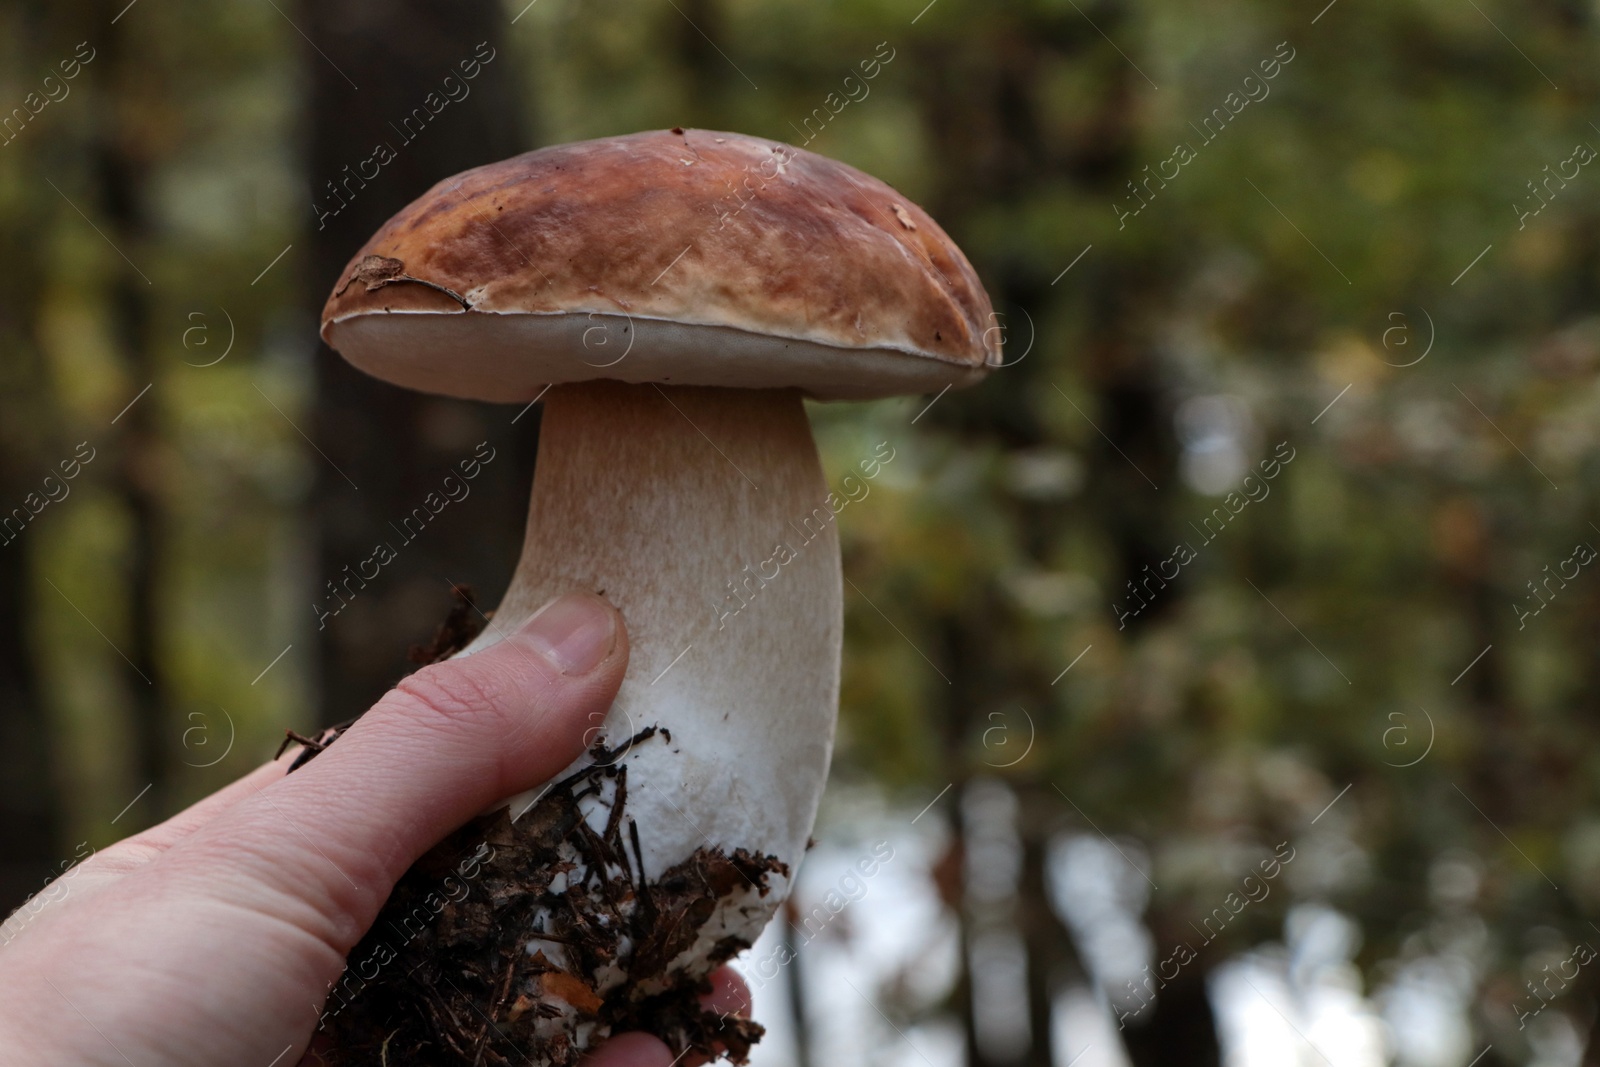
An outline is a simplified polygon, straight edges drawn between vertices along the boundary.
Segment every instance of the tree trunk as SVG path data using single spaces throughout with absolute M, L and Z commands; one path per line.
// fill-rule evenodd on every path
M 31 627 L 35 609 L 30 591 L 32 559 L 26 529 L 13 542 L 0 546 L 0 918 L 12 910 L 29 894 L 38 890 L 52 869 L 60 850 L 60 819 L 53 770 L 53 731 L 38 687 Z M 0 447 L 0 506 L 8 507 L 34 488 L 17 467 L 8 441 Z
M 1113 198 L 1121 182 L 1136 169 L 1132 160 L 1140 126 L 1134 82 L 1139 76 L 1123 63 L 1098 64 L 1106 38 L 1124 39 L 1134 32 L 1126 9 L 1118 6 L 1096 10 L 1097 29 L 1075 11 L 1013 15 L 982 31 L 992 36 L 981 50 L 954 42 L 918 42 L 911 69 L 940 179 L 929 207 L 959 239 L 968 218 L 995 203 L 1025 201 L 1042 187 L 1055 190 L 1065 183 Z M 1171 526 L 1166 511 L 1178 498 L 1153 488 L 1170 484 L 1177 463 L 1170 411 L 1156 380 L 1153 339 L 1135 333 L 1150 317 L 1144 309 L 1161 305 L 1165 272 L 1144 270 L 1117 250 L 1095 248 L 1093 262 L 1080 265 L 1071 283 L 1088 315 L 1087 348 L 1077 357 L 1082 379 L 1096 394 L 1078 404 L 1095 427 L 1080 427 L 1093 474 L 1078 506 L 1095 514 L 1116 559 L 1107 599 L 1121 599 L 1126 584 L 1171 551 L 1155 537 Z M 1049 387 L 1049 365 L 1041 347 L 1030 362 L 995 374 L 982 391 L 960 404 L 936 408 L 926 421 L 1018 449 L 1044 438 L 1032 419 L 1033 397 Z M 1197 971 L 1194 988 L 1175 993 L 1144 1029 L 1151 1045 L 1169 1050 L 1168 1063 L 1216 1064 L 1220 1056 L 1208 1001 Z M 986 271 L 1013 362 L 1027 342 L 1022 307 L 1039 323 L 1062 292 L 1019 265 L 999 262 Z M 1083 98 L 1082 135 L 1067 143 L 1047 131 L 1038 107 L 1047 77 L 1066 62 L 1106 71 Z M 1030 1014 L 1034 1021 L 1032 1057 L 1048 1056 L 1047 1001 L 1051 982 L 1047 961 L 1030 959 Z M 1182 590 L 1172 589 L 1136 621 L 1146 623 L 1177 606 Z M 1032 528 L 1027 550 L 1043 556 L 1050 546 L 1049 527 Z M 969 1032 L 969 1063 L 980 1064 Z M 1171 1050 L 1183 1050 L 1183 1060 L 1170 1059 Z M 1030 957 L 1042 952 L 1030 939 Z M 984 690 L 970 694 L 977 706 Z
M 123 826 L 130 832 L 169 815 L 169 751 L 166 710 L 170 705 L 170 693 L 161 657 L 163 618 L 161 613 L 163 500 L 155 453 L 159 446 L 159 401 L 150 320 L 154 285 L 134 264 L 140 262 L 151 232 L 147 209 L 147 165 L 138 140 L 128 135 L 116 102 L 142 78 L 140 57 L 128 53 L 126 32 L 105 34 L 100 50 L 106 74 L 103 90 L 95 99 L 99 110 L 91 155 L 109 241 L 123 254 L 108 260 L 113 270 L 109 303 L 111 331 L 124 356 L 131 388 L 129 407 L 117 417 L 115 488 L 129 521 L 125 578 L 126 626 L 117 667 L 122 670 L 132 716 L 132 773 L 136 790 L 148 789 Z M 112 0 L 99 6 L 107 24 L 124 5 Z M 147 385 L 152 389 L 134 402 Z
M 726 54 L 729 50 L 720 12 L 715 0 L 676 0 L 677 11 L 665 6 L 657 15 L 676 39 L 677 69 L 686 80 L 688 112 L 682 123 L 721 130 L 728 125 L 721 117 L 729 113 L 727 101 L 733 94 L 754 92 L 752 86 L 732 65 Z
M 365 709 L 408 670 L 407 647 L 426 640 L 451 606 L 450 583 L 466 583 L 492 608 L 519 555 L 539 415 L 409 393 L 362 374 L 320 344 L 316 356 L 317 408 L 307 427 L 320 450 L 314 499 L 319 568 L 306 610 L 318 643 L 322 721 L 338 721 Z M 294 14 L 315 46 L 302 49 L 311 84 L 308 112 L 310 257 L 304 299 L 315 314 L 354 253 L 393 213 L 445 177 L 526 149 L 515 60 L 505 44 L 505 11 L 493 0 L 304 0 Z M 394 529 L 482 440 L 490 443 L 495 455 L 461 503 L 452 503 L 411 543 Z M 372 581 L 349 582 L 382 541 L 398 554 Z M 341 583 L 337 600 L 327 582 Z
M 1027 974 L 1031 1043 L 1025 1063 L 1029 1067 L 1053 1067 L 1052 1020 L 1055 1002 L 1068 986 L 1083 983 L 1083 970 L 1069 933 L 1053 906 L 1049 883 L 1048 848 L 1056 820 L 1054 814 L 1059 807 L 1059 795 L 1047 787 L 1034 787 L 1019 792 L 1021 801 L 1019 823 L 1023 849 L 1021 879 L 1019 887 L 1019 927 L 1027 947 Z
M 1588 1009 L 1591 1014 L 1591 1020 L 1587 1028 L 1587 1033 L 1584 1050 L 1578 1067 L 1600 1067 L 1600 1004 L 1591 998 Z
M 1206 972 L 1197 966 L 1183 969 L 1176 979 L 1160 990 L 1152 1010 L 1138 1023 L 1131 1023 L 1121 1032 L 1124 1046 L 1134 1067 L 1219 1067 L 1221 1056 L 1214 1018 L 1208 996 Z
M 783 943 L 788 958 L 787 971 L 788 1006 L 794 1035 L 794 1067 L 811 1067 L 812 1061 L 807 994 L 804 986 L 806 965 L 801 955 L 804 943 L 797 935 L 796 924 L 799 918 L 799 912 L 792 899 L 785 903 L 780 912 Z

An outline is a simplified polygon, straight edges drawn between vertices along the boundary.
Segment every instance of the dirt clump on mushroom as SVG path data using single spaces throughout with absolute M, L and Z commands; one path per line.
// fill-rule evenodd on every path
M 721 903 L 749 888 L 765 897 L 770 873 L 788 877 L 788 867 L 773 856 L 702 848 L 652 881 L 644 879 L 637 826 L 626 816 L 627 766 L 619 762 L 630 749 L 659 735 L 649 726 L 612 749 L 598 741 L 590 750 L 591 763 L 552 786 L 526 814 L 513 821 L 508 807 L 472 821 L 421 858 L 399 882 L 369 932 L 350 954 L 347 971 L 331 992 L 319 1029 L 337 1048 L 324 1056 L 330 1067 L 447 1067 L 528 1063 L 575 1067 L 583 1053 L 566 1035 L 587 1030 L 598 1036 L 636 1030 L 655 1034 L 673 1049 L 744 1063 L 764 1029 L 754 1021 L 706 1010 L 699 1002 L 711 983 L 672 970 L 671 964 L 695 944 Z M 718 964 L 750 946 L 741 937 L 719 940 L 710 956 Z M 628 980 L 607 997 L 592 976 L 625 973 Z M 607 813 L 602 831 L 593 827 L 596 803 Z

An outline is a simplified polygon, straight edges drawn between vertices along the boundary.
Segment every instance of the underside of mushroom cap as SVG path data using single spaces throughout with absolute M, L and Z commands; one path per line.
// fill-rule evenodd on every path
M 440 183 L 389 221 L 353 259 L 324 307 L 322 337 L 354 364 L 377 377 L 431 392 L 496 401 L 529 400 L 544 384 L 599 379 L 696 385 L 800 389 L 817 398 L 867 398 L 971 384 L 1000 362 L 1000 336 L 988 297 L 962 252 L 926 213 L 884 183 L 846 165 L 778 142 L 713 131 L 673 130 L 556 146 L 465 172 Z

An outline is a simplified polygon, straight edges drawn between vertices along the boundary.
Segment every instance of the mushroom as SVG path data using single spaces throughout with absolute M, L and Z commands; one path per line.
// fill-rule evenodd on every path
M 694 1002 L 712 968 L 753 942 L 788 892 L 808 841 L 830 759 L 837 707 L 842 617 L 836 510 L 810 431 L 802 399 L 852 399 L 932 392 L 977 381 L 1001 358 L 990 302 L 969 262 L 928 214 L 884 183 L 841 163 L 770 140 L 677 128 L 546 148 L 445 179 L 395 216 L 355 256 L 323 310 L 322 338 L 359 369 L 401 386 L 447 396 L 545 406 L 524 549 L 508 591 L 467 655 L 516 630 L 541 604 L 572 590 L 602 591 L 627 618 L 632 653 L 627 677 L 595 747 L 546 795 L 509 799 L 526 869 L 510 872 L 538 902 L 507 935 L 526 945 L 513 975 L 494 973 L 473 996 L 475 1009 L 510 1003 L 516 1021 L 499 1027 L 538 1063 L 569 1064 L 614 1029 L 648 1028 L 680 1048 L 741 1050 Z M 481 1021 L 463 1006 L 474 1039 Z

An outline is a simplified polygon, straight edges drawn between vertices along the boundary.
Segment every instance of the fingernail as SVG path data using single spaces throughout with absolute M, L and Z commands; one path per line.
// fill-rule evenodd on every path
M 523 631 L 530 643 L 565 675 L 583 675 L 595 668 L 615 646 L 615 616 L 608 606 L 594 596 L 572 592 L 553 600 L 533 616 Z

